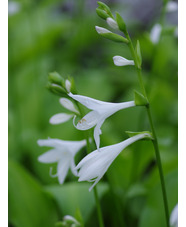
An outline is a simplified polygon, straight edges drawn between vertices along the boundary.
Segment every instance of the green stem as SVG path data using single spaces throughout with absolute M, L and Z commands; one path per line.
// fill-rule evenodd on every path
M 94 195 L 96 203 L 98 217 L 99 225 L 100 227 L 104 227 L 103 217 L 102 214 L 101 207 L 98 195 L 96 186 L 95 185 L 93 189 L 94 191 Z M 91 148 L 89 138 L 89 133 L 87 132 L 85 132 L 85 135 L 87 147 L 87 153 L 88 155 L 91 151 Z M 84 115 L 84 112 L 79 103 L 79 102 L 76 101 L 77 106 L 79 110 L 81 117 L 85 116 Z
M 167 195 L 166 190 L 164 177 L 162 165 L 161 160 L 160 153 L 158 145 L 158 142 L 152 119 L 150 108 L 150 105 L 147 105 L 146 108 L 147 113 L 153 137 L 154 138 L 153 143 L 154 148 L 159 171 L 160 178 L 162 191 L 164 204 L 165 213 L 167 226 L 167 227 L 171 226 L 169 224 L 169 213 Z M 138 65 L 137 62 L 137 58 L 136 53 L 133 46 L 132 42 L 128 33 L 125 33 L 126 37 L 129 41 L 128 45 L 129 45 L 130 50 L 134 60 L 135 65 L 137 72 L 139 83 L 144 96 L 147 100 L 148 100 L 142 77 L 141 70 Z

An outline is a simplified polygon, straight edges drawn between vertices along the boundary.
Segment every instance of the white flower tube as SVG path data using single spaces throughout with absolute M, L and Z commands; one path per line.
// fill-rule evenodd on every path
M 113 59 L 115 65 L 118 66 L 134 65 L 135 65 L 133 60 L 129 60 L 123 57 L 119 56 L 114 56 Z
M 85 106 L 89 109 L 93 110 L 87 114 L 75 125 L 75 116 L 74 119 L 74 125 L 77 129 L 82 130 L 87 130 L 95 126 L 96 126 L 94 130 L 94 137 L 97 148 L 98 149 L 99 149 L 100 143 L 100 139 L 99 135 L 101 134 L 101 130 L 100 129 L 102 125 L 106 118 L 107 118 L 119 110 L 135 106 L 135 102 L 133 101 L 126 102 L 120 103 L 113 103 L 100 101 L 95 99 L 80 95 L 74 95 L 71 93 L 69 93 L 69 96 L 76 100 Z
M 131 144 L 137 141 L 146 137 L 150 137 L 151 136 L 147 133 L 142 133 L 144 134 L 139 134 L 132 137 L 120 143 L 113 145 L 108 146 L 101 148 L 100 147 L 100 151 L 96 150 L 92 152 L 86 156 L 80 161 L 76 167 L 77 170 L 80 169 L 78 173 L 79 179 L 78 181 L 85 181 L 94 182 L 93 184 L 89 189 L 90 192 L 92 189 L 98 182 L 103 176 L 109 167 L 122 150 Z
M 53 175 L 54 177 L 58 177 L 59 183 L 63 184 L 64 181 L 69 169 L 70 168 L 72 172 L 75 176 L 77 176 L 77 172 L 75 169 L 74 157 L 79 150 L 86 145 L 86 140 L 78 141 L 66 141 L 58 139 L 52 139 L 48 139 L 38 140 L 38 145 L 41 146 L 53 147 L 53 149 L 45 153 L 38 157 L 38 161 L 42 162 L 43 163 L 53 163 L 57 162 L 58 163 L 57 168 L 57 174 Z
M 178 227 L 178 203 L 174 208 L 171 213 L 170 220 L 170 226 L 173 227 Z

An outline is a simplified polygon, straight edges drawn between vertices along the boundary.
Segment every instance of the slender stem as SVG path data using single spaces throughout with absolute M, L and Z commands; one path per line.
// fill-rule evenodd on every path
M 103 217 L 102 214 L 101 207 L 98 195 L 96 186 L 95 185 L 93 189 L 94 191 L 94 195 L 96 203 L 98 217 L 99 225 L 100 227 L 104 227 Z M 88 155 L 91 151 L 90 143 L 89 138 L 89 134 L 88 132 L 86 133 L 85 134 L 87 149 L 87 153 Z M 83 117 L 84 116 L 84 112 L 79 103 L 79 102 L 76 101 L 77 106 L 79 110 L 81 117 Z
M 156 156 L 156 158 L 158 166 L 160 178 L 162 191 L 164 204 L 165 213 L 167 226 L 167 227 L 171 226 L 169 224 L 169 213 L 167 196 L 164 177 L 163 171 L 160 154 L 157 137 L 156 134 L 153 123 L 150 109 L 150 105 L 147 105 L 146 108 L 147 113 L 149 121 L 154 140 L 153 139 L 153 144 Z M 134 60 L 135 65 L 137 72 L 139 83 L 144 96 L 147 100 L 148 100 L 142 77 L 141 70 L 138 65 L 137 62 L 137 58 L 136 53 L 133 46 L 132 42 L 128 33 L 125 33 L 126 37 L 129 41 L 128 45 L 129 45 L 130 50 Z

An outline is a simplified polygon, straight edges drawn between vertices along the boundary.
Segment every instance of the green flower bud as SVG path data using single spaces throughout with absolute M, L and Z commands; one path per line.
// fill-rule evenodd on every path
M 121 36 L 117 34 L 113 33 L 110 31 L 104 28 L 96 26 L 96 28 L 95 26 L 96 30 L 98 33 L 99 34 L 104 37 L 110 40 L 117 42 L 121 42 L 128 43 L 128 40 L 122 36 Z
M 114 18 L 112 14 L 110 8 L 104 3 L 99 1 L 97 2 L 99 6 L 98 8 L 104 10 L 106 14 L 107 14 L 111 17 Z
M 58 95 L 61 96 L 67 95 L 67 93 L 65 89 L 59 85 L 55 84 L 51 83 L 53 84 L 49 83 L 48 83 L 46 87 L 48 88 L 46 89 L 48 89 L 53 93 Z
M 63 85 L 64 83 L 64 79 L 56 72 L 51 72 L 50 74 L 49 72 L 48 80 L 52 83 L 60 85 Z
M 103 19 L 105 19 L 105 20 L 109 17 L 110 17 L 105 11 L 99 8 L 96 8 L 96 11 L 97 15 Z

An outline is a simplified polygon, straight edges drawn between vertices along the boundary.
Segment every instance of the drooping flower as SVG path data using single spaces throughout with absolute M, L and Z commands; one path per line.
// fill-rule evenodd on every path
M 173 227 L 178 227 L 178 203 L 174 208 L 171 213 L 170 220 L 170 226 Z
M 85 106 L 92 111 L 87 114 L 75 125 L 75 119 L 76 115 L 74 118 L 74 125 L 77 129 L 82 130 L 87 130 L 95 126 L 96 126 L 94 130 L 94 137 L 97 148 L 99 151 L 100 141 L 100 137 L 101 131 L 100 129 L 105 119 L 112 115 L 119 110 L 135 106 L 135 102 L 133 101 L 118 103 L 113 103 L 101 101 L 95 99 L 80 95 L 74 95 L 71 93 L 69 93 L 69 96 L 76 100 Z
M 131 144 L 137 141 L 146 137 L 152 137 L 147 133 L 142 133 L 144 134 L 139 134 L 127 139 L 124 141 L 120 143 L 100 148 L 100 151 L 96 150 L 92 152 L 86 156 L 80 161 L 76 167 L 77 170 L 80 169 L 78 173 L 79 179 L 78 181 L 85 181 L 94 182 L 92 186 L 89 189 L 90 192 L 92 189 L 98 182 L 103 176 L 109 167 L 122 150 Z
M 115 20 L 110 17 L 109 16 L 106 20 L 108 25 L 112 28 L 115 29 L 119 29 L 118 26 L 117 22 Z
M 72 112 L 72 114 L 63 113 L 59 113 L 52 116 L 49 121 L 52 124 L 58 124 L 63 123 L 67 121 L 72 118 L 75 114 L 79 114 L 79 112 L 75 107 L 74 105 L 69 99 L 65 98 L 60 98 L 60 104 L 68 110 Z
M 114 56 L 113 59 L 115 65 L 118 66 L 134 65 L 135 65 L 133 60 L 129 60 L 123 57 L 119 56 Z
M 150 40 L 153 42 L 151 43 L 157 44 L 159 41 L 162 29 L 162 26 L 159 24 L 155 24 L 151 30 L 150 35 Z
M 38 161 L 42 162 L 43 163 L 53 163 L 57 162 L 57 173 L 54 175 L 50 175 L 53 177 L 58 177 L 59 183 L 63 184 L 64 181 L 69 169 L 71 169 L 72 173 L 76 176 L 77 176 L 77 170 L 75 170 L 75 166 L 74 157 L 79 150 L 86 145 L 86 140 L 78 141 L 66 141 L 58 139 L 54 139 L 48 138 L 50 139 L 42 139 L 37 141 L 39 146 L 43 146 L 52 147 L 54 148 L 50 150 L 43 154 L 38 157 Z

